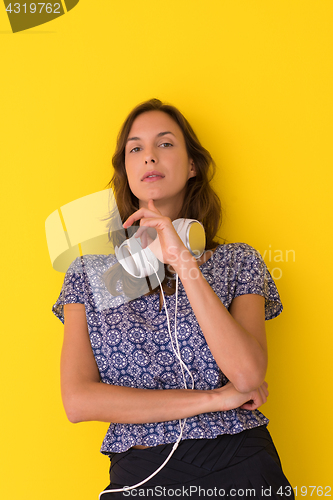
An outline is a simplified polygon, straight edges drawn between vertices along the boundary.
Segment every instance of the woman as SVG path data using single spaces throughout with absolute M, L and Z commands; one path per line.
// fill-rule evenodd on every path
M 61 383 L 63 403 L 69 420 L 75 422 L 97 420 L 111 423 L 101 450 L 111 458 L 109 490 L 139 484 L 166 461 L 183 428 L 180 444 L 162 470 L 134 491 L 106 492 L 100 496 L 103 500 L 133 495 L 154 497 L 169 496 L 200 498 L 205 495 L 261 498 L 269 496 L 276 498 L 293 497 L 293 491 L 282 471 L 280 461 L 267 429 L 268 420 L 257 408 L 265 403 L 268 393 L 266 381 L 267 353 L 265 321 L 278 315 L 282 307 L 277 289 L 259 253 L 245 243 L 219 244 L 215 239 L 221 218 L 220 202 L 209 184 L 213 162 L 208 152 L 200 144 L 190 125 L 177 109 L 153 99 L 136 107 L 127 118 L 119 134 L 116 152 L 113 158 L 114 174 L 111 182 L 124 229 L 139 226 L 157 230 L 159 247 L 155 247 L 156 257 L 164 264 L 165 276 L 162 284 L 165 294 L 164 300 L 171 319 L 175 312 L 175 289 L 179 279 L 176 329 L 181 355 L 195 384 L 192 391 L 190 376 L 182 371 L 168 334 L 166 313 L 162 307 L 163 297 L 155 281 L 143 278 L 143 287 L 126 273 L 113 255 L 77 258 L 67 271 L 63 287 L 53 311 L 66 324 L 61 361 Z M 207 238 L 206 251 L 198 260 L 194 258 L 178 236 L 171 222 L 179 217 L 197 219 L 203 224 Z M 129 298 L 109 307 L 96 298 L 106 294 Z M 109 237 L 117 242 L 118 233 Z

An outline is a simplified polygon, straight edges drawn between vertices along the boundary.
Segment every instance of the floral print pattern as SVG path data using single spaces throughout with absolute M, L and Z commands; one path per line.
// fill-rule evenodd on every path
M 52 309 L 55 315 L 64 323 L 63 304 L 80 303 L 85 305 L 86 315 L 91 344 L 102 382 L 109 384 L 157 390 L 166 389 L 184 388 L 182 370 L 173 350 L 168 330 L 165 309 L 159 310 L 159 294 L 145 296 L 129 301 L 121 291 L 121 284 L 117 285 L 120 295 L 112 298 L 101 278 L 104 272 L 117 261 L 114 255 L 86 255 L 73 261 L 66 273 L 59 297 Z M 227 309 L 235 297 L 245 294 L 259 294 L 265 298 L 265 320 L 276 317 L 283 309 L 276 286 L 259 252 L 245 243 L 232 243 L 218 246 L 214 253 L 200 268 L 204 277 Z M 225 385 L 228 380 L 219 368 L 214 359 L 192 309 L 182 284 L 179 279 L 177 313 L 177 334 L 181 355 L 193 377 L 196 389 L 212 389 Z M 135 445 L 155 446 L 159 444 L 176 442 L 180 432 L 179 420 L 145 424 L 110 424 L 101 448 L 101 453 L 122 452 Z M 229 411 L 200 414 L 187 419 L 183 433 L 182 439 L 214 438 L 221 434 L 234 434 L 250 428 L 267 424 L 268 420 L 259 410 L 251 411 L 238 408 Z M 176 299 L 175 295 L 165 297 L 174 342 L 174 322 Z M 191 378 L 185 370 L 187 386 L 191 388 Z

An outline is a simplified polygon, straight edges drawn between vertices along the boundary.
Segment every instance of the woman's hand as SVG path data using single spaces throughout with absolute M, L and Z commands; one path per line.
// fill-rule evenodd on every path
M 236 408 L 251 410 L 255 410 L 266 402 L 269 394 L 267 387 L 269 386 L 265 381 L 260 387 L 253 391 L 246 393 L 242 393 L 236 390 L 232 383 L 228 382 L 226 385 L 218 389 L 214 389 L 215 393 L 220 393 L 222 397 L 221 400 L 223 409 L 219 411 L 225 411 L 230 410 Z
M 263 405 L 267 400 L 267 398 L 269 394 L 268 389 L 268 385 L 266 381 L 264 381 L 264 382 L 259 388 L 254 391 L 251 392 L 251 397 L 246 403 L 241 406 L 242 409 L 254 410 Z
M 153 201 L 151 198 L 148 202 L 148 208 L 142 208 L 133 213 L 124 223 L 122 227 L 127 228 L 133 224 L 136 220 L 140 220 L 140 227 L 134 237 L 141 237 L 141 240 L 143 248 L 149 245 L 149 248 L 161 262 L 171 265 L 179 260 L 183 252 L 189 253 L 176 231 L 170 218 L 162 215 L 155 206 Z M 152 238 L 148 228 L 152 228 L 156 230 L 158 236 L 154 239 Z

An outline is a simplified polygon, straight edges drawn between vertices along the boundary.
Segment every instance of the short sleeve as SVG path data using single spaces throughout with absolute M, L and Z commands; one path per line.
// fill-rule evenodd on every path
M 265 321 L 276 317 L 282 312 L 283 308 L 279 294 L 275 283 L 260 253 L 252 247 L 246 244 L 240 244 L 237 253 L 236 280 L 236 284 L 234 297 L 246 294 L 257 294 L 265 297 Z
M 62 323 L 64 323 L 64 305 L 71 303 L 80 303 L 84 304 L 84 278 L 83 267 L 81 257 L 77 257 L 71 264 L 66 272 L 63 284 L 58 298 L 56 302 L 52 307 L 52 312 L 59 318 Z

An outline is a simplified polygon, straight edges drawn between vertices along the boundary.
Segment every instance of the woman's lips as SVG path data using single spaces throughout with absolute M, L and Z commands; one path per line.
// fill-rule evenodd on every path
M 143 182 L 152 182 L 163 179 L 164 178 L 163 176 L 155 175 L 151 177 L 147 177 L 143 179 Z

